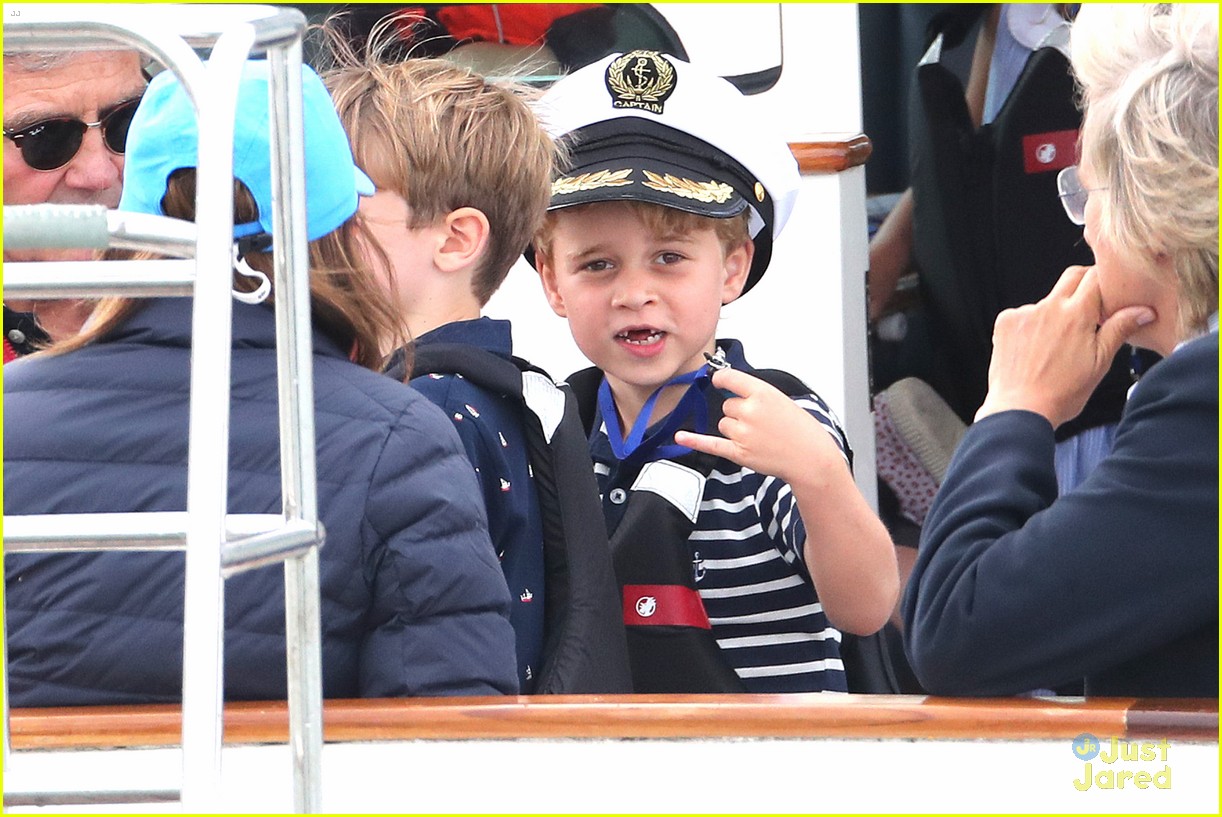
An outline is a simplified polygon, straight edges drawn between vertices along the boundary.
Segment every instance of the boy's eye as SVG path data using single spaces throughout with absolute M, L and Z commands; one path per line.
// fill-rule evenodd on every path
M 599 272 L 609 270 L 612 264 L 606 259 L 596 259 L 587 262 L 581 265 L 580 270 L 592 272 Z
M 666 265 L 678 263 L 684 259 L 684 257 L 681 253 L 668 251 L 660 253 L 657 257 L 657 262 Z

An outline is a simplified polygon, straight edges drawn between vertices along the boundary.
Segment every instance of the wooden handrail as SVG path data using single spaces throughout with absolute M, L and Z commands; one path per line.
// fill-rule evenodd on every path
M 798 163 L 800 172 L 804 174 L 829 173 L 841 172 L 857 166 L 863 165 L 872 153 L 872 143 L 864 133 L 840 137 L 831 135 L 817 141 L 811 141 L 790 143 L 789 147 Z
M 326 741 L 390 741 L 423 739 L 696 738 L 770 738 L 981 739 L 1006 740 L 1073 738 L 1085 732 L 1101 737 L 1218 741 L 1218 701 L 1214 699 L 957 699 L 916 696 L 724 695 L 708 696 L 636 695 L 628 696 L 586 696 L 357 700 L 329 700 L 323 708 Z M 93 748 L 177 745 L 181 738 L 180 708 L 175 705 L 15 709 L 10 723 L 14 749 Z M 284 702 L 237 702 L 225 706 L 225 741 L 232 744 L 275 743 L 287 741 L 287 711 Z

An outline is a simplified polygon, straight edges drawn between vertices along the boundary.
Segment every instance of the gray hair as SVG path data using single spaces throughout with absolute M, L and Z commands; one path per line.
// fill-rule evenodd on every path
M 70 63 L 78 57 L 79 52 L 35 52 L 7 51 L 3 54 L 5 71 L 14 70 L 30 73 L 39 73 L 57 69 Z
M 1103 199 L 1098 229 L 1122 251 L 1152 256 L 1164 254 L 1172 259 L 1179 290 L 1179 327 L 1183 336 L 1200 333 L 1218 304 L 1218 6 L 1214 4 L 1159 4 L 1095 6 L 1087 3 L 1072 27 L 1072 62 L 1085 115 L 1082 133 L 1082 153 L 1088 156 Z

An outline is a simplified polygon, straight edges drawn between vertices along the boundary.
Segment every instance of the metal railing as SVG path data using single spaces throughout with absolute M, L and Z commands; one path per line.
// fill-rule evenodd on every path
M 200 124 L 195 223 L 90 208 L 46 205 L 4 209 L 5 247 L 131 248 L 155 251 L 167 260 L 8 263 L 3 272 L 6 293 L 31 298 L 191 296 L 193 336 L 209 341 L 192 344 L 187 499 L 185 512 L 11 516 L 4 517 L 4 551 L 185 550 L 185 579 L 181 802 L 187 811 L 210 811 L 220 788 L 223 690 L 224 577 L 283 559 L 285 567 L 288 692 L 295 809 L 319 811 L 322 714 L 318 549 L 324 539 L 317 506 L 301 87 L 303 15 L 295 9 L 263 6 L 71 5 L 6 6 L 4 44 L 6 53 L 135 48 L 159 61 L 177 76 L 195 105 Z M 234 116 L 242 63 L 260 53 L 269 59 L 273 194 L 274 268 L 282 487 L 282 515 L 230 515 L 227 508 L 232 310 L 231 276 L 214 274 L 231 268 Z M 6 805 L 27 802 L 75 804 L 114 802 L 115 792 L 22 793 L 12 768 L 6 776 Z M 166 791 L 123 792 L 123 796 L 163 800 Z M 9 759 L 6 650 L 4 755 Z

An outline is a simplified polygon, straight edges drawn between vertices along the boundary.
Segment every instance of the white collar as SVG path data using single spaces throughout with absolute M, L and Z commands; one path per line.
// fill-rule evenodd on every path
M 1206 334 L 1219 332 L 1219 313 L 1215 311 L 1207 320 L 1206 331 L 1198 335 L 1187 338 L 1175 346 L 1173 353 L 1181 348 L 1193 340 Z
M 1045 44 L 1052 34 L 1061 28 L 1068 32 L 1069 25 L 1057 9 L 1055 4 L 1007 4 L 1005 10 L 1006 22 L 1011 36 L 1028 50 L 1033 51 Z

